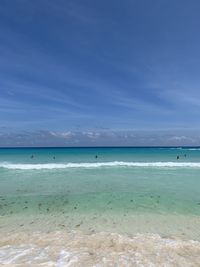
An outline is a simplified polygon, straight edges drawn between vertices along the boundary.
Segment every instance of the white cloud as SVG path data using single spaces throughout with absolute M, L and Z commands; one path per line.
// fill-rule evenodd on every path
M 50 135 L 55 137 L 68 139 L 69 138 L 74 136 L 74 133 L 70 132 L 72 131 L 62 132 L 56 132 L 50 131 L 49 133 Z
M 180 141 L 188 139 L 186 136 L 172 136 L 172 137 L 168 139 L 173 140 Z

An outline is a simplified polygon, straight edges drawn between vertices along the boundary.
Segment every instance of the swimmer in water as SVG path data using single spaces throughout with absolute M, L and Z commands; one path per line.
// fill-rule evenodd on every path
M 177 161 L 179 159 L 179 155 L 177 155 Z
M 31 158 L 34 158 L 33 154 L 32 156 L 31 154 Z
M 96 154 L 95 158 L 97 159 L 98 157 Z

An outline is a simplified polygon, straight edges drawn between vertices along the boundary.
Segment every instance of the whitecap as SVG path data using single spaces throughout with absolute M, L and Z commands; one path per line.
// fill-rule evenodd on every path
M 0 168 L 22 170 L 38 170 L 47 169 L 51 170 L 55 169 L 86 168 L 91 168 L 120 167 L 128 167 L 157 168 L 200 168 L 200 162 L 131 162 L 117 161 L 114 161 L 110 162 L 98 162 L 92 163 L 94 162 L 73 163 L 55 163 L 33 164 L 22 164 L 18 163 L 16 164 L 3 162 L 5 163 L 0 163 Z

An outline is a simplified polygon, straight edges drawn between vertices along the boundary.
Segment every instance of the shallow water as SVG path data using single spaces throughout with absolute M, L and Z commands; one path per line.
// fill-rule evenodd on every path
M 73 232 L 69 233 L 61 232 L 54 232 L 46 234 L 38 233 L 31 234 L 20 233 L 6 237 L 1 240 L 1 246 L 0 256 L 2 264 L 19 264 L 23 266 L 30 266 L 31 264 L 35 266 L 123 266 L 143 266 L 147 267 L 152 266 L 168 267 L 172 266 L 191 267 L 189 266 L 198 267 L 200 262 L 200 243 L 196 241 L 184 241 L 177 239 L 166 239 L 162 238 L 158 235 L 137 235 L 132 237 L 118 234 L 99 233 L 87 235 L 80 232 Z
M 88 148 L 82 149 L 0 149 L 0 232 L 1 242 L 0 263 L 13 264 L 18 262 L 30 264 L 41 263 L 51 266 L 83 266 L 84 260 L 88 261 L 85 266 L 129 266 L 167 266 L 198 266 L 199 243 L 188 240 L 200 240 L 200 148 Z M 120 250 L 115 252 L 115 244 L 110 251 L 110 240 L 113 236 L 111 233 L 115 233 L 113 242 L 128 242 L 131 251 Z M 84 247 L 71 247 L 71 235 L 77 246 L 81 239 L 88 240 Z M 97 246 L 99 251 L 95 251 L 95 255 L 89 253 L 91 242 L 95 243 L 91 246 Z M 39 236 L 43 239 L 45 246 L 37 245 Z M 55 258 L 51 260 L 50 251 L 55 251 Z M 59 247 L 58 242 L 67 242 Z M 47 242 L 56 238 L 55 242 Z M 188 248 L 190 251 L 192 258 L 188 254 Z M 103 254 L 109 251 L 109 255 Z M 23 239 L 18 237 L 23 235 Z M 104 249 L 100 248 L 105 245 Z

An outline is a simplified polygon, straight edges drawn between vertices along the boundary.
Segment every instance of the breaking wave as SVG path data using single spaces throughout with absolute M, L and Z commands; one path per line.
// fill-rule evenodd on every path
M 112 162 L 99 162 L 91 163 L 93 162 L 83 163 L 55 163 L 33 164 L 22 164 L 16 163 L 18 164 L 3 162 L 5 163 L 0 163 L 0 168 L 12 169 L 25 170 L 31 170 L 52 169 L 58 169 L 79 168 L 92 168 L 113 167 L 138 167 L 165 168 L 181 168 L 185 167 L 190 168 L 200 168 L 200 162 L 130 162 L 118 161 L 114 161 Z

